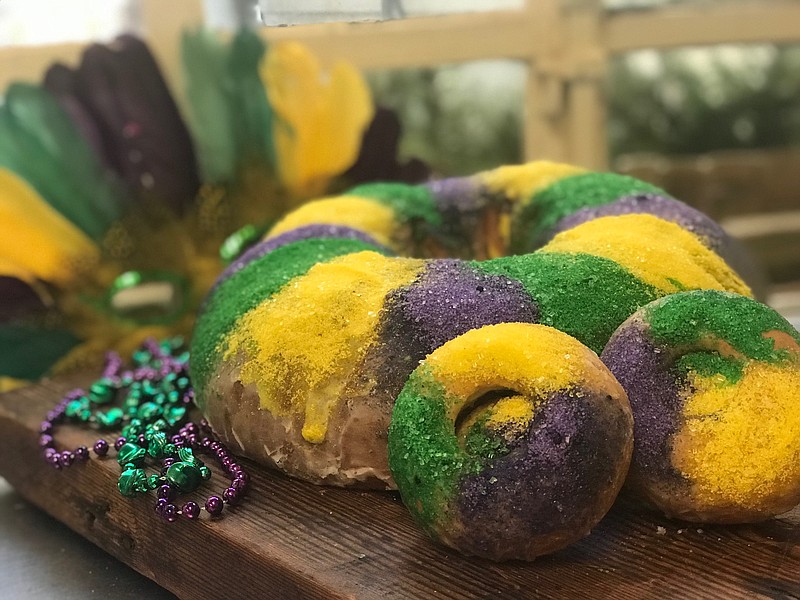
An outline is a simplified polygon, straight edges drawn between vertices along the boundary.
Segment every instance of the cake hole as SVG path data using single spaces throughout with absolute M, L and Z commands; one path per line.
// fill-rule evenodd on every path
M 487 391 L 478 395 L 463 408 L 455 423 L 455 429 L 459 444 L 468 455 L 490 460 L 505 456 L 523 440 L 527 438 L 534 415 L 535 402 L 528 397 L 506 387 Z
M 468 425 L 472 425 L 474 421 L 472 417 L 483 412 L 502 398 L 508 398 L 521 395 L 520 393 L 508 388 L 500 388 L 498 389 L 490 390 L 483 393 L 465 404 L 455 421 L 455 427 L 456 435 L 461 439 L 465 433 Z

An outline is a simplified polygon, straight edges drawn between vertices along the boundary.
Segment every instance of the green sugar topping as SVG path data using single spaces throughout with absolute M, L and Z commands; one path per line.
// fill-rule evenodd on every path
M 774 331 L 785 333 L 800 344 L 800 336 L 796 329 L 774 310 L 750 298 L 730 293 L 712 290 L 700 290 L 671 295 L 645 309 L 645 320 L 650 324 L 652 337 L 656 343 L 671 346 L 687 346 L 697 343 L 703 336 L 722 339 L 747 358 L 773 363 L 782 362 L 788 358 L 788 350 L 775 349 L 773 340 L 762 334 Z M 699 373 L 707 372 L 710 365 L 697 363 Z M 721 372 L 727 376 L 733 373 L 734 366 L 729 366 Z
M 393 209 L 403 221 L 410 221 L 416 219 L 420 219 L 432 226 L 441 226 L 441 216 L 437 209 L 432 193 L 425 186 L 385 182 L 387 183 L 370 183 L 356 186 L 345 193 L 349 195 L 372 199 Z
M 437 382 L 424 364 L 413 372 L 396 400 L 389 429 L 388 444 L 389 465 L 404 502 L 419 524 L 430 531 L 434 522 L 448 521 L 456 516 L 447 514 L 459 479 L 463 473 L 477 470 L 477 464 L 467 456 L 459 444 L 454 429 L 454 425 L 447 415 L 448 402 L 443 387 Z
M 744 367 L 744 361 L 722 356 L 715 352 L 691 352 L 681 356 L 676 362 L 675 367 L 684 380 L 690 373 L 695 373 L 706 378 L 721 374 L 725 379 L 727 384 L 734 384 L 741 379 Z
M 574 337 L 599 354 L 617 327 L 638 309 L 658 297 L 657 291 L 611 260 L 586 254 L 536 253 L 471 263 L 478 269 L 491 274 L 503 275 L 520 281 L 540 309 L 540 323 L 553 327 Z
M 589 173 L 571 176 L 561 179 L 537 193 L 523 206 L 512 227 L 510 247 L 514 253 L 529 252 L 539 247 L 548 240 L 549 234 L 561 219 L 584 208 L 600 206 L 611 203 L 625 196 L 647 193 L 670 197 L 665 191 L 653 185 L 628 176 L 609 173 Z
M 508 442 L 502 432 L 490 426 L 488 422 L 491 414 L 487 412 L 480 417 L 467 431 L 464 437 L 464 448 L 467 454 L 474 457 L 486 457 L 490 459 L 508 454 L 510 450 Z
M 196 389 L 203 390 L 218 362 L 224 336 L 231 330 L 242 315 L 273 295 L 294 278 L 304 274 L 314 265 L 344 255 L 367 250 L 384 253 L 380 248 L 359 240 L 332 238 L 328 239 L 312 238 L 281 246 L 260 258 L 249 263 L 219 286 L 207 299 L 206 305 L 197 320 L 192 339 L 190 373 Z M 203 404 L 202 394 L 198 394 L 198 403 Z

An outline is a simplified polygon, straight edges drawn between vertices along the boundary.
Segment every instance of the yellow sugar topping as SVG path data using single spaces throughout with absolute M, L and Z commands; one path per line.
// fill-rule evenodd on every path
M 735 384 L 726 384 L 724 377 L 692 375 L 688 387 L 695 390 L 686 400 L 684 409 L 685 423 L 673 439 L 673 464 L 688 478 L 694 482 L 693 493 L 699 502 L 709 506 L 732 505 L 755 508 L 765 499 L 800 497 L 800 401 L 800 369 L 796 363 L 777 365 L 752 361 L 745 367 L 742 378 Z
M 244 315 L 238 327 L 228 334 L 224 360 L 241 352 L 246 356 L 241 373 L 242 384 L 256 384 L 263 409 L 278 415 L 304 415 L 303 438 L 312 443 L 321 443 L 325 439 L 330 416 L 352 372 L 376 337 L 380 314 L 386 295 L 395 288 L 411 284 L 425 262 L 416 259 L 388 258 L 374 252 L 366 251 L 343 256 L 326 263 L 318 263 L 304 275 L 295 279 L 280 292 Z
M 751 296 L 751 290 L 718 255 L 707 247 L 694 235 L 678 225 L 650 215 L 636 214 L 598 218 L 561 233 L 539 251 L 546 252 L 584 253 L 609 259 L 617 263 L 638 278 L 666 294 L 695 289 L 717 289 Z
M 5 225 L 3 233 L 0 237 L 0 254 L 6 263 L 15 265 L 17 270 L 28 273 L 40 279 L 61 285 L 65 285 L 82 270 L 86 270 L 99 259 L 99 249 L 85 234 L 53 208 L 31 187 L 23 180 L 7 169 L 0 168 L 0 223 Z
M 472 412 L 459 426 L 457 436 L 462 439 L 466 432 L 470 431 L 477 422 L 485 418 L 484 426 L 497 430 L 502 430 L 509 441 L 527 429 L 541 401 L 538 397 L 533 399 L 518 395 L 503 397 L 488 406 L 480 407 Z
M 336 197 L 325 198 L 308 203 L 291 212 L 271 229 L 264 239 L 269 239 L 296 228 L 313 224 L 341 225 L 361 230 L 374 238 L 380 243 L 394 248 L 399 238 L 406 237 L 402 233 L 404 227 L 396 217 L 395 213 L 389 206 L 357 196 L 344 195 Z
M 504 211 L 500 215 L 498 226 L 498 231 L 502 240 L 507 245 L 511 235 L 511 227 L 512 215 L 517 209 L 525 204 L 539 191 L 563 178 L 584 173 L 585 169 L 571 165 L 546 161 L 536 161 L 521 165 L 503 166 L 486 172 L 479 175 L 481 181 L 491 193 L 504 195 L 514 206 L 511 212 Z
M 534 417 L 534 406 L 531 401 L 520 395 L 513 395 L 515 396 L 505 397 L 500 399 L 494 404 L 487 420 L 487 424 L 497 426 L 510 423 L 514 423 L 522 426 L 526 425 Z
M 502 194 L 515 204 L 529 200 L 535 193 L 563 178 L 587 172 L 586 169 L 572 165 L 545 161 L 536 161 L 521 165 L 503 166 L 481 174 L 480 179 L 491 193 Z
M 532 400 L 540 399 L 546 394 L 584 383 L 590 386 L 602 379 L 602 372 L 607 372 L 599 363 L 597 356 L 571 336 L 550 327 L 519 323 L 504 323 L 472 330 L 441 346 L 425 360 L 433 376 L 444 388 L 446 396 L 451 400 L 450 417 L 454 420 L 462 406 L 492 390 L 507 389 Z

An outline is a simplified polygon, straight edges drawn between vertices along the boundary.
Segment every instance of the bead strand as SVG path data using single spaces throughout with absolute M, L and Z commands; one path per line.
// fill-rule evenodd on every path
M 246 492 L 250 478 L 215 435 L 204 419 L 198 424 L 186 421 L 188 409 L 194 402 L 194 393 L 187 374 L 188 352 L 175 353 L 183 345 L 180 337 L 160 343 L 152 339 L 145 341 L 132 357 L 133 367 L 125 371 L 121 357 L 112 351 L 107 354 L 101 377 L 90 386 L 88 392 L 78 388 L 67 393 L 41 424 L 39 441 L 46 461 L 59 471 L 90 458 L 89 448 L 81 446 L 72 451 L 58 452 L 55 447 L 54 428 L 68 421 L 104 430 L 121 429 L 120 434 L 111 444 L 104 438 L 98 439 L 91 448 L 97 457 L 107 457 L 112 444 L 122 471 L 117 487 L 124 496 L 135 496 L 153 490 L 157 491 L 156 513 L 168 522 L 174 522 L 180 516 L 197 521 L 203 509 L 212 517 L 220 517 L 226 503 L 231 506 L 238 503 Z M 187 501 L 180 508 L 174 503 L 178 494 L 192 492 L 211 477 L 211 471 L 196 455 L 201 453 L 209 455 L 232 480 L 221 496 L 210 495 L 202 507 L 194 501 Z M 145 464 L 149 458 L 161 461 L 160 474 L 146 475 Z M 117 402 L 122 404 L 104 410 L 96 408 Z

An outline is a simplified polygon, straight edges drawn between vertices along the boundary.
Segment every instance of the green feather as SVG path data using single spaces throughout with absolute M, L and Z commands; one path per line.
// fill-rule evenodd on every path
M 275 151 L 272 135 L 272 126 L 273 114 L 267 98 L 266 90 L 259 74 L 259 65 L 266 51 L 266 45 L 256 33 L 248 29 L 242 29 L 232 41 L 228 61 L 228 70 L 232 100 L 234 107 L 234 125 L 238 131 L 237 138 L 240 142 L 239 151 L 240 163 L 255 161 L 275 166 Z
M 214 182 L 223 182 L 233 180 L 236 170 L 238 141 L 233 126 L 234 118 L 228 92 L 225 88 L 227 63 L 227 49 L 211 32 L 201 29 L 193 32 L 185 31 L 182 36 L 182 58 L 185 75 L 187 96 L 190 108 L 190 130 L 194 139 L 204 180 Z
M 4 104 L 0 111 L 0 165 L 10 169 L 30 183 L 47 202 L 93 239 L 99 240 L 113 221 L 120 218 L 129 199 L 121 183 L 100 164 L 92 150 L 68 116 L 49 93 L 37 86 L 17 83 L 11 85 L 7 91 Z
M 5 376 L 27 380 L 34 380 L 43 376 L 52 365 L 80 342 L 72 333 L 61 330 L 49 330 L 28 326 L 1 324 L 0 329 L 0 376 Z

